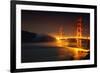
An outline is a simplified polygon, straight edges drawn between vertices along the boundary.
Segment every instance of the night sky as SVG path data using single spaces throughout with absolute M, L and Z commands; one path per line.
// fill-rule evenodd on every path
M 62 26 L 64 30 L 63 30 L 65 35 L 70 36 L 75 36 L 76 34 L 76 25 L 77 19 L 81 16 L 83 21 L 82 28 L 83 26 L 82 30 L 83 29 L 82 35 L 85 36 L 89 36 L 90 34 L 90 14 L 88 13 L 73 13 L 69 12 L 71 13 L 65 12 L 58 12 L 44 11 L 40 11 L 26 10 L 22 10 L 21 13 L 21 26 L 22 30 L 31 32 L 35 33 L 46 34 L 53 34 L 58 32 L 60 27 L 61 26 Z

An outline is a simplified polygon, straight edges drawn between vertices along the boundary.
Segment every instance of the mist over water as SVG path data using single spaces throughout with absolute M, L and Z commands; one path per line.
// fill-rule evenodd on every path
M 22 56 L 21 54 L 22 58 L 22 62 L 40 62 L 55 61 L 64 61 L 64 60 L 68 61 L 71 60 L 69 61 L 78 60 L 85 60 L 90 58 L 90 56 L 89 51 L 86 50 L 89 50 L 89 41 L 85 40 L 84 39 L 82 45 L 84 46 L 81 48 L 77 48 L 74 43 L 74 45 L 72 44 L 60 46 L 62 45 L 60 45 L 56 42 L 46 42 L 42 43 L 44 42 L 40 43 L 23 43 L 21 48 L 22 48 L 21 52 L 22 50 Z

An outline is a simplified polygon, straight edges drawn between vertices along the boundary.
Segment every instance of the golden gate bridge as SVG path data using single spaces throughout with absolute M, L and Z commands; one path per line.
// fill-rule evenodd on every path
M 64 39 L 62 40 L 66 39 L 64 40 L 69 39 L 76 39 L 77 43 L 76 41 L 77 45 L 77 47 L 82 47 L 82 40 L 80 39 L 85 39 L 90 40 L 90 37 L 89 36 L 87 37 L 82 36 L 82 30 L 83 32 L 82 25 L 82 17 L 79 17 L 76 24 L 76 36 L 69 36 L 71 37 L 64 35 L 64 31 L 62 30 L 64 30 L 62 26 L 60 26 L 59 31 L 57 34 L 59 35 L 53 35 L 57 40 L 61 40 Z
M 63 31 L 64 30 L 63 27 L 61 25 L 59 29 L 59 32 L 57 33 L 58 35 L 53 35 L 58 40 L 58 45 L 62 46 L 63 47 L 67 48 L 67 49 L 70 48 L 74 53 L 75 56 L 74 56 L 74 59 L 80 59 L 82 57 L 86 56 L 88 53 L 89 52 L 89 48 L 88 49 L 83 49 L 83 47 L 82 47 L 82 38 L 83 40 L 85 39 L 85 40 L 90 40 L 90 37 L 84 37 L 84 36 L 82 36 L 83 29 L 82 29 L 82 17 L 80 17 L 77 19 L 77 23 L 76 23 L 76 36 L 70 36 L 70 37 L 67 36 L 66 35 L 64 35 L 64 31 Z M 76 39 L 76 43 L 75 44 L 77 45 L 77 47 L 69 47 L 65 45 L 70 42 L 66 42 L 67 41 L 63 42 L 64 40 L 67 40 L 67 39 Z M 63 53 L 60 51 L 61 55 L 63 55 L 64 53 Z M 65 54 L 66 54 L 66 53 Z

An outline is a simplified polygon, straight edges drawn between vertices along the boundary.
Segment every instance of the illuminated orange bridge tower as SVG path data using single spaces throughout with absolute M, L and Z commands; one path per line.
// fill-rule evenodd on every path
M 60 25 L 59 32 L 59 38 L 62 39 L 64 35 L 63 27 L 61 26 Z
M 82 33 L 82 17 L 79 17 L 76 24 L 77 28 L 76 30 L 77 32 L 76 31 L 77 41 L 77 47 L 82 47 L 82 39 L 81 41 Z

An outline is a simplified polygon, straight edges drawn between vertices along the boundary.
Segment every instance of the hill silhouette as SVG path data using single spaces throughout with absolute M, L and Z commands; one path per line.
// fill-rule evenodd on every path
M 21 39 L 22 43 L 29 43 L 33 42 L 31 43 L 40 42 L 52 42 L 56 40 L 54 37 L 44 34 L 39 34 L 26 31 L 21 31 Z

